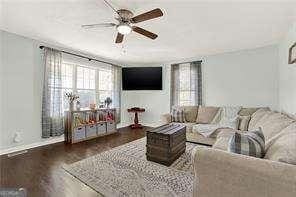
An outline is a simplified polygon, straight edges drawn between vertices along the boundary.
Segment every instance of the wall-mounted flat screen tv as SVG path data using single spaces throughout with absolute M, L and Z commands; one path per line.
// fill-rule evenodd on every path
M 122 68 L 122 89 L 125 90 L 162 90 L 162 67 L 124 67 L 126 68 Z

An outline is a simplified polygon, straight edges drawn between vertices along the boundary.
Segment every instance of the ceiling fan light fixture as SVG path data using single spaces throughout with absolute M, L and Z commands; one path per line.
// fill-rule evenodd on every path
M 128 24 L 121 24 L 117 26 L 117 29 L 119 33 L 125 35 L 129 34 L 132 30 L 132 27 Z

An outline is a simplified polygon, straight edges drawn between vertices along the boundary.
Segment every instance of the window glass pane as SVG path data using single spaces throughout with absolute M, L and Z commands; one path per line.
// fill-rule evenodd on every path
M 197 104 L 195 100 L 196 96 L 195 98 L 195 94 L 196 92 L 195 91 L 191 91 L 190 94 L 191 105 L 196 105 Z
M 95 104 L 96 102 L 96 95 L 94 90 L 79 90 L 77 91 L 79 98 L 79 100 L 81 104 L 81 108 L 89 108 L 90 106 L 90 104 Z
M 83 84 L 84 75 L 84 72 L 83 67 L 79 67 L 78 65 L 77 70 L 77 88 L 81 88 L 81 90 L 84 86 L 83 87 L 84 82 Z
M 190 100 L 190 91 L 180 91 L 180 100 Z
M 95 89 L 95 69 L 88 68 L 84 67 L 77 66 L 77 89 Z
M 191 104 L 191 102 L 187 100 L 180 100 L 180 106 L 190 106 Z
M 99 90 L 110 90 L 112 89 L 112 85 L 111 70 L 109 71 L 105 70 L 107 71 L 103 70 L 99 70 Z

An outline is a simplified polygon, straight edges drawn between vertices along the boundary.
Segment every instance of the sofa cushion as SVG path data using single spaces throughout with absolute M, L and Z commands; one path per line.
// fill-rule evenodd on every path
M 186 122 L 195 122 L 197 117 L 198 110 L 198 106 L 175 106 L 177 107 L 173 107 L 173 109 L 177 109 L 184 110 L 185 114 L 185 118 Z
M 259 108 L 243 108 L 239 111 L 238 115 L 241 116 L 250 116 L 256 112 Z
M 193 126 L 197 123 L 191 123 L 188 122 L 184 123 L 177 123 L 183 125 L 186 127 L 186 132 L 192 132 L 193 128 Z
M 272 138 L 282 131 L 283 129 L 287 127 L 294 122 L 294 120 L 282 114 L 278 113 L 270 116 L 268 120 L 262 124 L 262 127 L 264 135 L 266 139 L 266 144 L 267 142 L 269 145 L 269 141 L 273 139 Z
M 255 125 L 266 113 L 270 112 L 270 110 L 265 108 L 262 108 L 258 110 L 252 115 L 251 114 L 251 119 L 249 123 L 249 127 L 248 130 L 254 130 L 256 129 Z
M 198 143 L 210 145 L 213 145 L 215 143 L 216 139 L 214 138 L 207 138 L 203 136 L 198 133 L 190 132 L 186 132 L 186 137 L 187 141 Z
M 266 148 L 267 146 L 267 149 L 270 144 L 270 142 L 274 136 L 275 136 L 292 123 L 294 122 L 294 120 L 285 115 L 284 115 L 280 113 L 269 111 L 255 124 L 253 129 L 257 129 L 257 128 L 261 127 L 266 141 Z
M 240 131 L 232 129 L 226 128 L 222 128 L 224 129 L 219 129 L 219 131 L 217 135 L 216 140 L 212 147 L 216 149 L 218 149 L 222 150 L 227 151 L 228 145 L 229 142 L 232 137 L 235 133 L 236 132 L 240 132 Z
M 296 165 L 296 129 L 294 133 L 286 134 L 277 139 L 268 149 L 266 153 L 265 158 L 271 160 L 276 161 L 283 162 Z
M 219 107 L 205 106 L 199 106 L 198 111 L 196 122 L 200 124 L 207 124 L 211 123 L 215 116 L 219 110 Z
M 220 128 L 221 127 L 217 124 L 196 124 L 192 126 L 194 127 L 193 128 L 192 132 L 197 133 L 198 133 L 203 136 L 209 138 L 207 137 L 212 137 L 212 136 L 215 132 L 216 130 Z
M 251 116 L 249 115 L 247 116 L 239 116 L 238 119 L 238 130 L 246 131 L 248 130 L 249 122 L 251 118 Z
M 244 133 L 239 133 L 235 132 L 235 133 L 231 138 L 229 141 L 228 147 L 228 151 L 234 153 L 261 158 L 264 156 L 265 148 L 265 142 L 263 133 L 260 127 L 259 129 L 255 131 L 251 131 Z
M 296 121 L 292 123 L 288 126 L 283 129 L 278 133 L 275 135 L 270 139 L 269 140 L 267 144 L 266 142 L 266 146 L 267 148 L 271 146 L 272 146 L 273 143 L 282 136 L 285 135 L 289 134 L 294 133 L 296 132 Z

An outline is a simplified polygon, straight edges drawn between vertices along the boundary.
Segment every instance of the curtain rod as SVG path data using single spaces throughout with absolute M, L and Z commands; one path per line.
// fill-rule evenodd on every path
M 90 61 L 95 61 L 108 64 L 115 66 L 119 66 L 112 63 L 96 59 L 81 55 L 69 52 L 62 50 L 54 49 L 57 50 L 63 53 L 75 56 L 82 58 L 87 59 Z M 42 49 L 46 47 L 47 46 L 45 46 L 42 45 L 38 47 L 41 49 Z M 47 47 L 50 48 L 52 47 Z
M 191 61 L 181 62 L 174 63 L 171 65 L 178 64 L 184 64 L 188 63 L 197 62 L 202 63 L 202 60 L 193 60 L 195 61 Z

